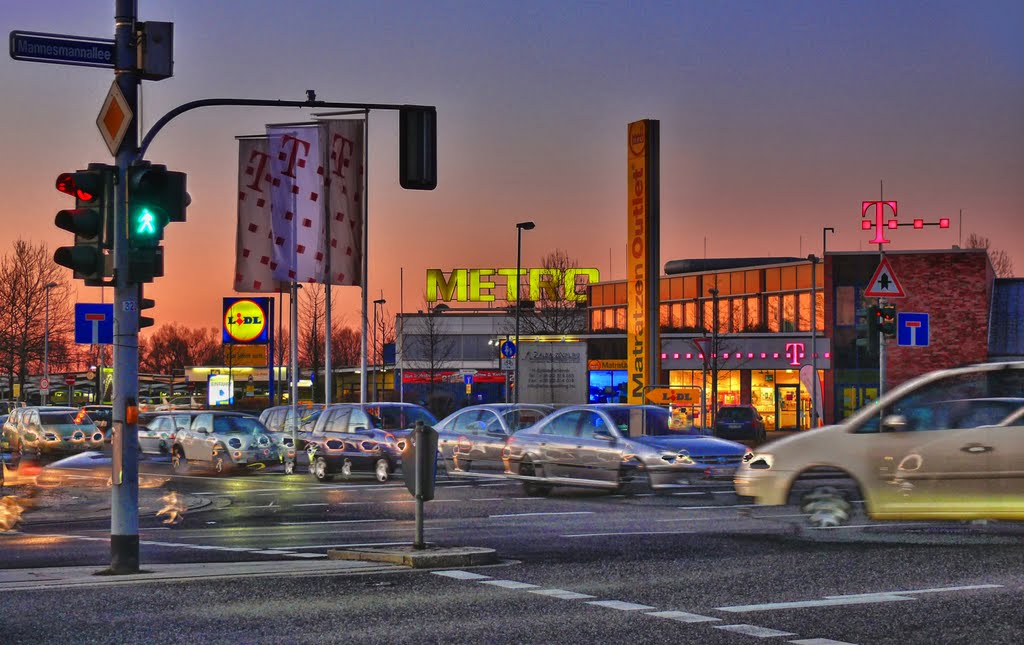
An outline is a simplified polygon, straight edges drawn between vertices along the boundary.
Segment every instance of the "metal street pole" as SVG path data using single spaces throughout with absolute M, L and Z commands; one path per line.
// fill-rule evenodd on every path
M 381 394 L 384 388 L 382 378 L 380 387 L 378 390 L 378 382 L 376 376 L 376 372 L 380 370 L 381 358 L 380 346 L 377 339 L 378 329 L 378 308 L 387 302 L 384 298 L 380 298 L 373 301 L 374 306 L 373 341 L 374 369 L 373 389 L 374 395 L 373 400 L 379 403 Z
M 717 415 L 718 369 L 718 331 L 719 321 L 718 300 L 719 290 L 716 288 L 711 288 L 708 292 L 712 297 L 713 310 L 712 315 L 712 341 L 711 345 L 712 377 L 712 387 L 710 428 L 714 431 Z
M 140 285 L 129 279 L 129 253 L 127 231 L 127 195 L 125 177 L 138 152 L 138 89 L 140 80 L 136 64 L 136 30 L 137 0 L 115 0 L 115 80 L 127 103 L 131 120 L 116 154 L 116 163 L 120 180 L 116 192 L 114 216 L 113 264 L 115 280 L 114 295 L 114 388 L 112 421 L 111 552 L 110 573 L 129 574 L 139 572 L 139 528 L 138 505 L 137 417 L 128 415 L 129 406 L 137 411 L 138 385 L 138 300 L 140 296 Z
M 49 296 L 51 288 L 58 286 L 57 282 L 51 282 L 45 285 L 44 330 L 44 346 L 43 369 L 43 377 L 49 383 L 48 358 L 48 341 L 49 329 L 48 320 Z M 41 404 L 46 406 L 48 395 L 48 387 L 46 392 L 41 392 Z
M 520 351 L 519 347 L 520 339 L 521 289 L 521 243 L 523 230 L 531 230 L 535 228 L 535 223 L 531 221 L 516 223 L 517 231 L 517 244 L 516 285 L 515 337 L 515 344 L 516 346 L 514 368 L 514 403 L 518 404 L 520 387 L 519 376 L 519 365 Z
M 811 358 L 812 374 L 811 397 L 811 429 L 818 427 L 817 400 L 819 387 L 816 360 L 817 356 L 816 349 L 816 326 L 817 322 L 816 311 L 816 266 L 820 259 L 811 253 L 807 258 L 811 263 L 812 272 L 811 303 Z

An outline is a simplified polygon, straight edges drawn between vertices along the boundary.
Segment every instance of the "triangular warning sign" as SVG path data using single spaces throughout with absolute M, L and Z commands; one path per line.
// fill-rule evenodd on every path
M 864 291 L 863 296 L 869 297 L 904 298 L 906 294 L 896 277 L 887 259 L 883 256 L 881 262 L 871 278 L 868 288 Z

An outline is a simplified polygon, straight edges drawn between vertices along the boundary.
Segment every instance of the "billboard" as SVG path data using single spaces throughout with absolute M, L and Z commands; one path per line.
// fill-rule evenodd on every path
M 520 385 L 519 400 L 523 402 L 561 404 L 579 404 L 588 401 L 589 385 L 587 367 L 587 350 L 585 342 L 533 342 L 521 341 L 519 345 L 519 373 Z
M 659 381 L 658 292 L 660 239 L 659 228 L 659 121 L 646 119 L 628 124 L 627 151 L 627 357 L 628 364 L 627 403 L 640 404 L 645 402 L 645 387 Z
M 264 344 L 269 342 L 270 333 L 271 299 L 266 297 L 246 298 L 224 297 L 223 302 L 223 324 L 222 343 L 227 344 Z

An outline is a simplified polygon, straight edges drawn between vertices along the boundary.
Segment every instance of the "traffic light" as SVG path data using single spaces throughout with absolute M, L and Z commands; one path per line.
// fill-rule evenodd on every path
M 436 109 L 432 106 L 406 106 L 399 109 L 400 184 L 403 189 L 434 190 L 437 184 L 437 150 Z
M 74 246 L 56 248 L 53 258 L 55 263 L 72 269 L 75 278 L 84 279 L 88 286 L 104 285 L 104 279 L 112 275 L 110 257 L 104 253 L 104 248 L 110 248 L 111 241 L 109 237 L 113 220 L 114 182 L 117 172 L 117 167 L 102 164 L 90 164 L 88 169 L 58 175 L 55 185 L 60 192 L 76 197 L 76 208 L 61 210 L 55 216 L 55 226 L 75 234 Z
M 143 315 L 146 311 L 155 307 L 155 300 L 143 297 L 143 285 L 139 283 L 138 312 L 139 310 L 138 327 L 140 330 L 147 327 L 153 326 L 155 323 L 154 318 Z
M 877 341 L 877 337 L 880 331 L 881 313 L 881 308 L 875 304 L 868 307 L 867 319 L 869 339 L 873 339 Z
M 880 307 L 879 330 L 887 337 L 895 337 L 897 332 L 897 308 L 893 305 L 884 305 Z
M 145 162 L 131 166 L 128 171 L 127 192 L 128 205 L 127 234 L 130 249 L 153 249 L 158 247 L 163 237 L 164 227 L 171 222 L 185 221 L 185 212 L 190 200 L 186 190 L 186 173 L 168 171 L 164 165 L 155 165 Z
M 186 218 L 186 209 L 191 200 L 186 190 L 186 174 L 180 172 L 168 171 L 165 166 L 141 162 L 128 169 L 127 194 L 128 277 L 131 282 L 141 283 L 150 282 L 164 274 L 163 249 L 160 245 L 166 225 L 171 222 L 183 222 Z

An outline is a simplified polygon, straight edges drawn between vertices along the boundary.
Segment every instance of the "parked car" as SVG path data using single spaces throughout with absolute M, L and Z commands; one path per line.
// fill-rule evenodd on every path
M 532 425 L 552 412 L 554 406 L 525 404 L 485 404 L 469 406 L 456 411 L 433 426 L 438 432 L 438 448 L 449 476 L 472 476 L 502 474 L 504 470 L 502 455 L 507 439 L 516 432 Z
M 714 434 L 718 437 L 735 440 L 749 440 L 763 443 L 766 439 L 766 431 L 764 419 L 753 405 L 729 405 L 720 407 L 715 419 Z
M 171 459 L 174 470 L 179 473 L 187 472 L 192 463 L 207 466 L 218 473 L 240 468 L 260 468 L 283 462 L 286 450 L 276 442 L 263 424 L 253 416 L 227 411 L 205 411 L 195 415 L 189 429 L 178 429 L 171 450 Z
M 18 408 L 10 414 L 4 430 L 11 452 L 20 455 L 31 453 L 38 455 L 63 455 L 85 451 L 102 449 L 105 439 L 103 433 L 84 410 L 72 407 L 46 406 L 31 406 L 23 408 Z
M 560 409 L 534 425 L 509 436 L 503 455 L 505 474 L 523 481 L 527 495 L 546 495 L 555 486 L 577 486 L 617 490 L 632 482 L 643 482 L 653 491 L 715 479 L 731 479 L 747 448 L 741 444 L 719 438 L 693 433 L 690 429 L 674 430 L 669 410 L 650 405 L 598 404 L 571 406 Z
M 985 364 L 933 372 L 907 382 L 840 423 L 768 443 L 745 456 L 735 478 L 736 492 L 766 506 L 798 502 L 814 526 L 836 526 L 849 522 L 856 509 L 852 502 L 862 499 L 865 512 L 874 520 L 916 520 L 1024 519 L 1024 362 Z
M 144 454 L 163 455 L 169 455 L 178 431 L 188 429 L 195 416 L 201 413 L 201 411 L 180 410 L 176 411 L 152 412 L 140 413 L 138 421 L 138 438 L 139 452 Z
M 418 420 L 432 426 L 438 422 L 426 409 L 412 404 L 394 403 L 377 403 L 373 404 L 333 404 L 322 411 L 309 437 L 305 453 L 309 471 L 319 481 L 328 481 L 338 473 L 347 478 L 356 472 L 370 472 L 380 482 L 386 481 L 401 464 L 401 452 L 404 446 L 404 438 Z
M 275 436 L 284 445 L 292 447 L 293 443 L 292 433 L 294 428 L 298 445 L 298 450 L 304 450 L 307 439 L 324 407 L 324 404 L 314 404 L 306 403 L 293 407 L 289 405 L 276 406 L 265 409 L 258 418 Z M 298 424 L 295 423 L 296 415 L 298 419 Z

